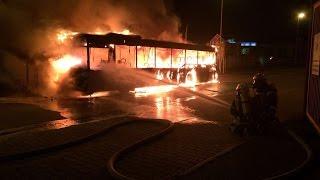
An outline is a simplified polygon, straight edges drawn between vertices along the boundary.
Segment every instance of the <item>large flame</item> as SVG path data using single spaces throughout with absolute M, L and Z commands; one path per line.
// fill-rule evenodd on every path
M 74 32 L 67 30 L 62 29 L 64 30 L 59 30 L 57 33 L 56 38 L 58 43 L 62 44 L 65 43 L 66 40 L 71 39 L 76 35 L 78 34 L 78 32 Z
M 53 35 L 53 39 L 57 44 L 61 54 L 62 55 L 58 58 L 52 58 L 50 61 L 51 68 L 50 75 L 50 83 L 55 87 L 59 85 L 61 79 L 73 68 L 81 65 L 82 63 L 83 54 L 75 53 L 78 55 L 73 55 L 75 54 L 69 52 L 71 45 L 70 47 L 71 44 L 69 40 L 73 39 L 75 35 L 79 34 L 78 32 L 74 32 L 66 29 L 57 29 Z M 133 34 L 130 30 L 126 29 L 122 31 L 116 32 L 116 33 L 128 35 Z M 108 31 L 103 31 L 99 29 L 98 29 L 94 32 L 91 33 L 94 34 L 104 34 L 111 33 Z M 110 45 L 112 47 L 114 48 L 114 45 Z
M 175 78 L 177 80 L 177 84 L 173 85 L 152 86 L 150 87 L 136 88 L 134 92 L 141 95 L 142 94 L 147 95 L 161 93 L 165 93 L 174 90 L 177 86 L 190 87 L 196 87 L 199 83 L 197 77 L 196 65 L 204 66 L 209 65 L 214 65 L 216 62 L 216 57 L 214 52 L 174 49 L 142 47 L 138 46 L 137 48 L 137 52 L 134 52 L 130 49 L 123 49 L 129 47 L 120 45 L 118 49 L 122 49 L 120 54 L 124 57 L 119 57 L 122 58 L 131 57 L 130 53 L 138 56 L 138 68 L 160 68 L 165 70 L 158 70 L 155 75 L 155 79 L 168 81 L 172 83 Z M 66 74 L 73 68 L 81 65 L 83 56 L 81 53 L 77 56 L 66 53 L 60 57 L 51 61 L 52 73 L 51 79 L 54 84 L 58 85 L 62 77 Z M 56 40 L 58 44 L 63 45 L 68 45 L 70 40 L 79 33 L 66 30 L 58 30 L 56 36 Z M 189 70 L 186 75 L 185 79 L 182 83 L 179 72 L 174 76 L 174 71 L 172 69 L 184 68 L 188 68 Z M 122 31 L 114 31 L 115 33 L 127 35 L 133 34 L 130 30 L 126 29 Z M 212 80 L 208 83 L 214 83 L 218 82 L 218 76 L 215 72 Z M 91 34 L 107 34 L 108 32 L 98 29 Z M 108 45 L 114 49 L 115 49 L 115 44 Z M 100 58 L 104 57 L 104 55 Z
M 90 33 L 91 34 L 100 35 L 104 35 L 109 33 L 113 33 L 125 35 L 132 35 L 135 34 L 128 29 L 126 29 L 119 31 L 106 31 L 102 30 L 99 28 L 98 27 L 95 31 Z
M 126 35 L 132 35 L 133 33 L 128 29 L 124 29 L 124 30 L 120 32 L 116 32 L 116 33 Z
M 79 58 L 68 54 L 66 55 L 65 55 L 60 58 L 56 59 L 52 61 L 51 62 L 52 68 L 55 75 L 55 77 L 54 81 L 56 82 L 60 80 L 61 76 L 62 76 L 68 72 L 71 69 L 75 67 L 80 66 L 82 62 L 81 58 Z

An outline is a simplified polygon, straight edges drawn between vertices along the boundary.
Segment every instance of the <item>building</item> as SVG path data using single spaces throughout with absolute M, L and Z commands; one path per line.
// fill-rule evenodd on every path
M 319 78 L 320 60 L 320 1 L 318 1 L 314 4 L 313 11 L 313 19 L 312 28 L 311 41 L 310 56 L 308 65 L 307 82 L 306 105 L 306 114 L 308 118 L 312 123 L 316 129 L 320 132 L 320 76 Z

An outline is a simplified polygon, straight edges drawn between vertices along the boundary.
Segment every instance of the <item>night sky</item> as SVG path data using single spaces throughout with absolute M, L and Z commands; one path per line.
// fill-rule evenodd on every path
M 309 11 L 311 0 L 271 0 L 267 1 L 255 0 L 224 0 L 224 37 L 229 38 L 234 38 L 237 40 L 249 40 L 267 43 L 282 42 L 280 43 L 294 42 L 295 40 L 297 29 L 297 13 L 302 10 Z M 220 14 L 220 4 L 221 0 L 174 0 L 171 5 L 174 12 L 181 20 L 181 31 L 183 31 L 188 24 L 188 39 L 194 42 L 205 43 L 209 41 L 215 34 L 219 32 Z M 307 35 L 309 18 L 300 23 L 301 35 Z

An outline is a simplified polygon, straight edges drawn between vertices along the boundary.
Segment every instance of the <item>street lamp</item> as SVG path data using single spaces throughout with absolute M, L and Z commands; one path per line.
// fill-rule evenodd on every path
M 304 12 L 300 12 L 299 14 L 298 12 L 297 18 L 298 16 L 298 21 L 299 21 L 305 18 L 306 14 Z

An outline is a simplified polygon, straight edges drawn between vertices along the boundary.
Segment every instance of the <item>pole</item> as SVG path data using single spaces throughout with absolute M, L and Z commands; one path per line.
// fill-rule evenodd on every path
M 224 0 L 221 0 L 221 4 L 220 17 L 220 36 L 222 39 L 223 33 L 223 14 L 224 4 Z
M 188 24 L 186 25 L 185 36 L 185 40 L 188 41 Z
M 88 41 L 87 42 L 87 69 L 90 70 L 91 69 L 90 66 L 90 49 Z
M 199 63 L 199 51 L 197 51 L 197 66 Z
M 171 68 L 172 70 L 173 62 L 173 51 L 171 47 Z
M 26 87 L 29 88 L 29 82 L 30 78 L 29 77 L 29 60 L 27 60 L 26 63 Z
M 138 49 L 136 45 L 135 50 L 135 54 L 136 58 L 135 56 L 136 62 L 136 68 L 138 68 Z
M 155 62 L 155 69 L 157 66 L 157 60 L 156 47 L 155 46 L 154 51 L 155 55 L 154 53 Z
M 299 52 L 298 54 L 299 46 L 299 38 L 300 24 L 300 18 L 298 18 L 297 23 L 296 37 L 295 52 L 294 64 L 297 64 L 298 62 L 298 58 Z
M 185 66 L 187 63 L 187 50 L 185 48 Z
M 222 48 L 223 44 L 222 38 L 223 36 L 223 16 L 224 4 L 224 0 L 221 0 L 220 18 L 220 52 L 222 52 L 221 50 L 223 47 Z M 222 66 L 222 73 L 225 73 L 225 64 L 224 60 L 225 62 L 224 55 L 223 53 L 220 53 L 220 63 Z

